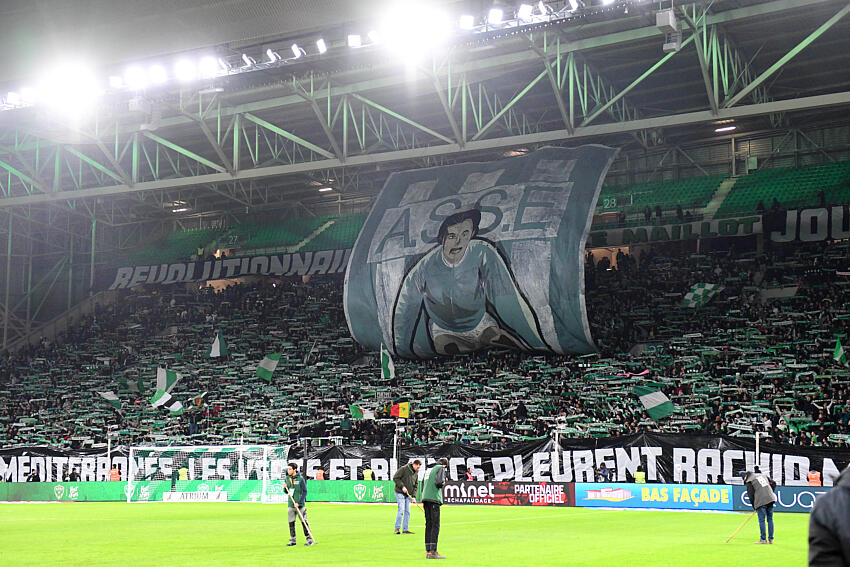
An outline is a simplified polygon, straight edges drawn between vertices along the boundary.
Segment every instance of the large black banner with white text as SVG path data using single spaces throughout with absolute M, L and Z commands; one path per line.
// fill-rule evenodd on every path
M 551 439 L 518 443 L 482 445 L 454 444 L 432 444 L 398 448 L 398 463 L 404 464 L 418 458 L 429 466 L 442 457 L 448 458 L 449 477 L 453 480 L 464 479 L 468 470 L 476 481 L 553 482 L 594 482 L 596 470 L 603 464 L 613 472 L 615 482 L 632 482 L 639 467 L 644 471 L 648 482 L 680 483 L 741 484 L 739 472 L 757 465 L 780 485 L 801 486 L 808 484 L 806 476 L 810 470 L 820 471 L 825 486 L 831 486 L 840 471 L 850 463 L 850 451 L 834 448 L 819 448 L 761 443 L 758 464 L 755 460 L 755 440 L 718 436 L 692 436 L 648 433 L 627 436 L 593 439 L 561 439 L 559 448 Z M 377 481 L 390 479 L 398 464 L 392 461 L 392 447 L 339 446 L 309 451 L 305 462 L 302 449 L 293 447 L 289 457 L 305 467 L 308 478 L 313 478 L 319 467 L 323 468 L 328 479 L 356 479 L 366 465 L 373 470 Z
M 337 249 L 335 250 L 309 251 L 280 254 L 260 255 L 218 259 L 207 261 L 194 261 L 138 266 L 119 267 L 114 272 L 102 273 L 99 278 L 100 288 L 112 290 L 131 288 L 141 285 L 164 285 L 197 282 L 241 277 L 253 275 L 274 276 L 299 276 L 344 273 L 351 253 L 351 249 Z
M 451 480 L 463 480 L 470 471 L 473 481 L 551 482 L 595 482 L 595 471 L 603 464 L 613 472 L 613 482 L 632 482 L 638 467 L 644 471 L 648 482 L 673 483 L 741 484 L 739 472 L 757 465 L 781 486 L 804 486 L 808 484 L 806 476 L 810 470 L 820 471 L 824 486 L 831 486 L 841 470 L 850 463 L 850 450 L 834 448 L 803 447 L 762 443 L 757 464 L 755 457 L 755 444 L 753 440 L 721 436 L 693 436 L 648 433 L 596 439 L 561 439 L 558 448 L 552 439 L 513 443 L 481 445 L 453 444 L 434 444 L 399 447 L 397 461 L 392 458 L 392 447 L 349 445 L 309 449 L 305 460 L 303 446 L 291 446 L 288 455 L 311 480 L 322 467 L 328 480 L 362 480 L 364 468 L 371 468 L 374 480 L 390 480 L 400 464 L 419 458 L 428 467 L 445 456 Z M 60 481 L 66 472 L 76 467 L 82 481 L 107 480 L 111 464 L 118 466 L 122 480 L 126 479 L 128 448 L 121 446 L 113 449 L 108 457 L 106 450 L 70 451 L 38 447 L 21 447 L 0 449 L 0 477 L 5 481 L 24 481 L 33 469 L 40 481 Z M 419 472 L 422 477 L 426 469 L 422 467 Z

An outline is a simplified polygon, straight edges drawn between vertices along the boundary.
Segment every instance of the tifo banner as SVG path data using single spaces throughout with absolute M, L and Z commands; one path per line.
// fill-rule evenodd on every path
M 777 499 L 775 506 L 775 511 L 792 512 L 800 512 L 807 513 L 811 512 L 815 502 L 818 498 L 829 491 L 832 487 L 798 487 L 778 486 L 775 491 Z M 734 497 L 733 510 L 746 511 L 753 510 L 745 487 L 733 487 Z
M 551 439 L 524 442 L 482 445 L 452 444 L 433 444 L 399 448 L 398 464 L 391 459 L 391 449 L 365 446 L 342 446 L 310 451 L 305 461 L 301 448 L 293 447 L 288 457 L 303 466 L 308 478 L 314 478 L 316 469 L 323 468 L 330 480 L 361 478 L 363 468 L 369 466 L 378 480 L 390 480 L 398 466 L 419 458 L 429 467 L 440 458 L 447 457 L 449 478 L 454 481 L 462 479 L 468 470 L 476 481 L 555 482 L 594 482 L 596 470 L 603 464 L 614 473 L 614 482 L 631 482 L 638 468 L 642 469 L 649 483 L 742 484 L 739 474 L 742 470 L 751 470 L 757 464 L 780 485 L 803 486 L 808 484 L 806 475 L 811 470 L 820 471 L 825 486 L 831 486 L 841 470 L 850 463 L 850 451 L 834 448 L 801 447 L 762 442 L 758 462 L 756 463 L 754 440 L 725 436 L 657 434 L 637 434 L 627 436 L 592 439 L 561 439 L 559 448 Z M 424 476 L 424 466 L 420 471 L 420 478 Z
M 207 261 L 185 262 L 144 266 L 119 267 L 108 281 L 103 280 L 103 286 L 111 290 L 130 288 L 145 284 L 163 285 L 179 283 L 199 282 L 252 275 L 292 276 L 299 275 L 331 274 L 344 272 L 352 249 L 337 249 L 320 251 L 238 257 Z
M 623 246 L 670 241 L 707 238 L 748 236 L 763 233 L 774 242 L 812 242 L 850 238 L 850 206 L 846 205 L 772 212 L 757 215 L 724 219 L 665 224 L 598 230 L 592 230 L 589 236 L 588 248 L 600 247 Z
M 592 248 L 596 247 L 623 246 L 670 241 L 706 238 L 746 236 L 762 233 L 762 219 L 758 216 L 717 220 L 689 222 L 673 224 L 651 225 L 626 228 L 617 228 L 601 230 L 593 230 L 590 234 L 588 246 Z
M 652 508 L 664 508 L 702 510 L 733 510 L 733 486 L 711 486 L 692 484 L 645 484 L 623 483 L 619 484 L 597 483 L 576 483 L 574 488 L 575 492 L 575 506 L 582 507 Z
M 0 482 L 24 482 L 32 470 L 36 471 L 40 482 L 62 481 L 75 468 L 82 482 L 105 481 L 109 479 L 111 466 L 115 465 L 119 470 L 122 480 L 127 480 L 126 474 L 129 450 L 126 446 L 114 447 L 109 455 L 106 450 L 75 450 L 53 449 L 41 446 L 21 446 L 12 448 L 0 448 Z
M 475 481 L 554 482 L 594 482 L 596 470 L 603 464 L 614 473 L 614 482 L 631 482 L 638 468 L 642 469 L 649 483 L 741 484 L 739 472 L 757 465 L 781 486 L 806 486 L 808 471 L 819 471 L 825 487 L 832 486 L 840 471 L 850 463 L 850 451 L 836 448 L 799 447 L 781 444 L 762 443 L 758 463 L 755 459 L 755 440 L 725 436 L 656 434 L 637 434 L 627 436 L 592 439 L 561 439 L 559 447 L 550 439 L 535 441 L 478 445 L 456 444 L 430 444 L 399 448 L 398 463 L 393 459 L 391 447 L 351 445 L 311 449 L 305 459 L 302 446 L 291 446 L 287 461 L 295 461 L 309 480 L 315 478 L 317 469 L 322 468 L 328 480 L 361 480 L 366 467 L 372 469 L 375 480 L 389 481 L 399 466 L 419 458 L 429 467 L 440 458 L 447 457 L 450 480 L 458 481 L 469 471 Z M 77 469 L 83 482 L 108 479 L 109 465 L 105 452 L 60 451 L 41 447 L 0 448 L 0 478 L 7 482 L 23 481 L 35 469 L 40 480 L 60 480 L 70 466 Z M 215 480 L 240 477 L 239 471 L 233 472 L 233 462 L 224 458 L 211 464 L 201 480 Z M 144 457 L 136 466 L 139 471 L 171 470 L 174 464 L 171 456 Z M 111 459 L 126 480 L 127 448 L 122 446 L 112 450 Z M 272 461 L 271 479 L 282 478 L 284 466 Z M 426 467 L 418 471 L 423 478 Z
M 603 146 L 583 146 L 575 149 L 547 148 L 519 157 L 487 163 L 463 164 L 391 174 L 378 197 L 353 248 L 345 282 L 344 307 L 351 335 L 363 346 L 376 350 L 384 343 L 395 354 L 411 359 L 463 353 L 493 346 L 538 352 L 585 353 L 595 350 L 588 325 L 584 299 L 584 247 L 601 183 L 617 151 Z
M 445 484 L 444 492 L 444 502 L 450 504 L 514 505 L 537 506 L 574 506 L 573 483 L 531 482 L 509 482 L 505 481 L 497 482 L 452 481 Z

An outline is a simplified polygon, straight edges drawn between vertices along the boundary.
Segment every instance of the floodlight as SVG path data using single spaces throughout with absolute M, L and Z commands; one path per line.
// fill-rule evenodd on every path
M 124 79 L 120 76 L 109 76 L 109 84 L 111 88 L 116 89 L 120 89 L 124 87 Z
M 43 74 L 38 83 L 37 92 L 38 102 L 70 116 L 79 115 L 92 106 L 103 91 L 92 69 L 85 62 L 74 60 L 57 61 L 54 65 L 44 69 Z
M 489 11 L 487 20 L 489 24 L 497 25 L 501 23 L 503 18 L 503 10 L 499 8 L 493 8 Z
M 602 4 L 604 5 L 608 5 L 612 4 L 615 0 L 602 0 Z
M 160 65 L 153 65 L 148 69 L 148 74 L 151 82 L 155 84 L 162 84 L 166 82 L 168 77 L 167 73 L 164 67 Z
M 186 59 L 181 59 L 175 63 L 175 75 L 178 81 L 185 82 L 194 81 L 197 77 L 197 68 L 193 61 Z
M 19 106 L 21 103 L 21 97 L 20 93 L 12 91 L 7 93 L 6 100 L 6 104 L 13 106 Z
M 460 28 L 466 30 L 472 30 L 474 27 L 474 17 L 471 15 L 462 15 L 460 18 Z
M 579 4 L 578 0 L 569 0 L 570 7 L 570 11 L 574 12 L 579 8 Z
M 293 43 L 291 46 L 291 50 L 293 54 L 295 59 L 297 59 L 301 57 L 301 56 L 305 54 L 304 50 L 297 45 L 299 44 Z
M 530 4 L 522 4 L 517 11 L 517 17 L 523 21 L 527 21 L 532 18 L 533 8 Z
M 543 0 L 538 1 L 538 8 L 540 12 L 542 15 L 546 15 L 550 12 L 548 7 Z M 571 5 L 572 3 L 573 0 L 571 0 Z
M 282 59 L 282 58 L 278 53 L 274 51 L 270 48 L 268 48 L 265 52 L 269 62 L 272 63 Z
M 142 68 L 138 66 L 131 66 L 126 70 L 124 75 L 125 83 L 131 88 L 135 90 L 140 90 L 145 88 L 148 83 L 148 77 Z
M 327 52 L 327 46 L 324 40 L 320 38 L 316 43 L 317 48 L 320 54 L 323 54 Z
M 217 59 L 218 66 L 225 74 L 230 72 L 230 66 L 225 59 L 221 57 Z
M 249 67 L 257 65 L 256 64 L 256 60 L 247 55 L 247 54 L 243 53 L 242 55 L 242 59 L 245 63 L 245 66 Z
M 199 70 L 199 74 L 201 78 L 212 78 L 217 75 L 219 64 L 215 58 L 211 56 L 204 56 L 200 61 L 198 66 Z
M 172 209 L 171 213 L 178 213 L 185 212 L 191 210 L 187 207 L 180 207 L 178 208 Z
M 347 42 L 349 47 L 358 48 L 362 46 L 361 36 L 357 34 L 348 35 Z
M 717 133 L 721 133 L 725 132 L 734 131 L 737 127 L 733 125 L 731 126 L 727 126 L 716 128 L 715 131 Z
M 326 187 L 318 189 L 319 192 L 328 192 L 333 190 L 333 188 L 329 187 Z

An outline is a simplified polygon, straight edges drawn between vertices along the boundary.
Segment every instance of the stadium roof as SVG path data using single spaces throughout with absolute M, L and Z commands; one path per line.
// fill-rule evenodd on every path
M 177 32 L 146 17 L 159 30 L 143 40 L 139 53 L 160 55 L 159 45 L 181 49 L 214 44 L 225 31 L 242 43 L 216 47 L 216 55 L 239 61 L 241 52 L 261 62 L 267 49 L 285 54 L 294 40 L 308 46 L 320 36 L 328 40 L 328 53 L 280 60 L 188 85 L 167 85 L 139 92 L 115 91 L 100 100 L 93 118 L 71 125 L 36 106 L 0 111 L 0 208 L 33 206 L 37 209 L 80 211 L 113 225 L 173 217 L 176 207 L 191 215 L 299 206 L 365 208 L 390 171 L 472 159 L 489 159 L 547 144 L 606 143 L 624 148 L 650 148 L 716 138 L 716 127 L 733 124 L 737 134 L 755 133 L 796 124 L 846 123 L 850 94 L 850 77 L 841 66 L 850 45 L 850 4 L 835 0 L 797 0 L 719 1 L 675 6 L 683 30 L 681 51 L 664 53 L 664 35 L 656 26 L 656 9 L 639 1 L 617 3 L 529 23 L 458 35 L 446 47 L 410 71 L 385 44 L 348 49 L 344 21 L 363 17 L 339 7 L 348 2 L 285 3 L 293 17 L 274 34 L 260 25 L 255 34 L 263 41 L 251 41 L 252 24 L 267 18 L 273 4 L 217 3 L 211 8 L 219 19 L 232 12 L 236 25 L 210 26 L 210 37 L 186 35 L 172 42 L 155 40 Z M 91 23 L 92 30 L 129 26 L 113 13 Z M 208 14 L 197 8 L 162 13 L 166 21 Z M 116 52 L 116 60 L 127 61 L 128 51 Z M 33 18 L 31 10 L 18 17 Z

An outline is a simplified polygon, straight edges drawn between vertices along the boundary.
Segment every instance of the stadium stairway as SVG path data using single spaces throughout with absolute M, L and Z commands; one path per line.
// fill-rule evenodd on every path
M 296 252 L 300 250 L 310 242 L 333 225 L 339 219 L 331 219 L 326 222 L 319 226 L 319 227 L 309 234 L 292 248 L 290 252 Z
M 713 218 L 717 211 L 722 205 L 726 198 L 734 187 L 737 181 L 738 177 L 730 177 L 723 180 L 710 200 L 703 210 L 703 218 L 708 219 Z

